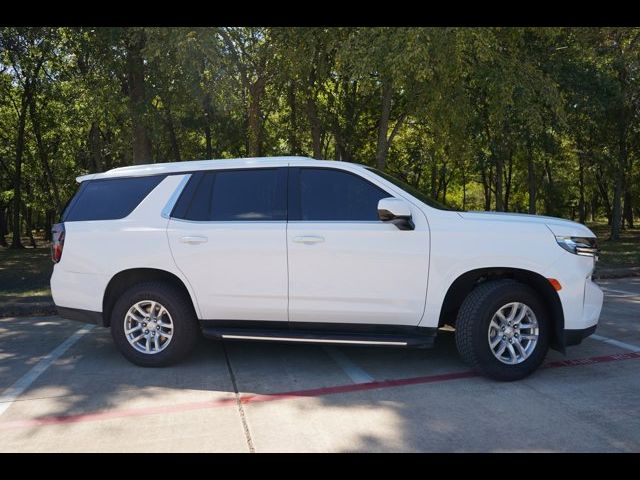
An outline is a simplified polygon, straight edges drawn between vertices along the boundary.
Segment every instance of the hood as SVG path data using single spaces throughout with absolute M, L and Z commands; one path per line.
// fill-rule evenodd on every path
M 517 224 L 528 223 L 543 224 L 547 226 L 555 236 L 572 236 L 595 237 L 595 234 L 588 228 L 580 223 L 560 218 L 537 215 L 515 213 L 495 212 L 482 212 L 457 212 L 461 217 L 466 220 L 507 222 Z

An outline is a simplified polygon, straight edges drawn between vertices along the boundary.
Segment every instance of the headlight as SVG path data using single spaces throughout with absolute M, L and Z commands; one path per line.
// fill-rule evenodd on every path
M 597 261 L 598 248 L 596 238 L 589 237 L 580 237 L 556 236 L 556 243 L 569 252 L 577 255 L 594 257 Z

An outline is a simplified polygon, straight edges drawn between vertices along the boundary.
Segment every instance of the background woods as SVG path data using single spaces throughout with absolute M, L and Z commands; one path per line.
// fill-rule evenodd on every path
M 292 154 L 363 163 L 388 171 L 441 201 L 459 208 L 550 214 L 582 221 L 606 220 L 613 240 L 640 215 L 640 28 L 0 28 L 0 33 L 0 245 L 18 247 L 33 240 L 34 229 L 48 231 L 75 189 L 75 176 L 131 164 L 213 158 Z

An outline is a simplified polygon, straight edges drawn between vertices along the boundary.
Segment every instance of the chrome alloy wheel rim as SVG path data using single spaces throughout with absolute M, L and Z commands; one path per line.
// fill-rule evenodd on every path
M 539 326 L 534 312 L 525 304 L 518 302 L 511 302 L 498 309 L 490 322 L 488 334 L 488 340 L 492 353 L 500 362 L 512 365 L 521 363 L 528 359 L 537 346 L 539 335 Z
M 174 326 L 171 316 L 164 306 L 157 302 L 149 300 L 142 300 L 133 305 L 126 314 L 124 320 L 124 329 L 125 335 L 130 345 L 138 351 L 145 354 L 156 354 L 162 351 L 170 344 L 174 331 Z

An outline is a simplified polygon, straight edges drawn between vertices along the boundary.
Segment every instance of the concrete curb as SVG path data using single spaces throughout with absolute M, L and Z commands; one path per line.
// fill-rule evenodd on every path
M 640 276 L 640 267 L 628 267 L 624 268 L 620 268 L 596 269 L 593 275 L 593 279 L 611 279 L 632 277 L 636 277 Z
M 36 303 L 15 303 L 0 305 L 0 317 L 31 316 L 40 316 L 57 315 L 57 311 L 55 305 L 51 302 L 40 302 Z

